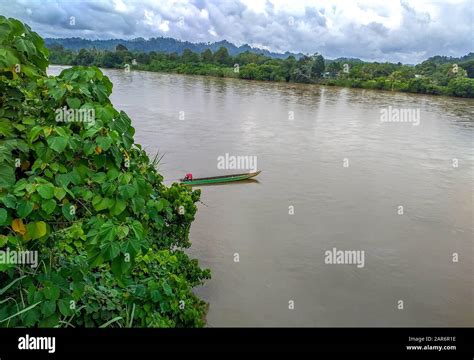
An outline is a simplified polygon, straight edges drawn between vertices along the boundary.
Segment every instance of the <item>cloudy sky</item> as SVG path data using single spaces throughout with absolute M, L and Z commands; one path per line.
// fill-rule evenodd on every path
M 0 15 L 17 18 L 27 23 L 44 37 L 80 37 L 92 39 L 169 37 L 196 42 L 227 40 L 238 45 L 247 44 L 279 52 L 287 51 L 309 53 L 318 52 L 329 58 L 344 57 L 358 57 L 366 60 L 399 61 L 406 63 L 415 63 L 434 55 L 460 56 L 474 50 L 473 37 L 473 22 L 474 0 L 187 0 L 1 0 L 0 5 Z

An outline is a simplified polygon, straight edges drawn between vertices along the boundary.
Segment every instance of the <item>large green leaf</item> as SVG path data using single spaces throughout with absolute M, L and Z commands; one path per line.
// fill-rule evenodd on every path
M 14 133 L 14 129 L 10 120 L 6 119 L 0 119 L 0 136 L 9 137 L 11 137 Z
M 21 317 L 25 327 L 32 327 L 36 325 L 41 316 L 41 314 L 39 310 L 35 308 L 34 308 L 22 314 Z
M 131 227 L 135 236 L 138 240 L 142 240 L 144 237 L 144 230 L 142 225 L 139 221 L 135 220 L 132 224 Z
M 41 207 L 48 215 L 52 213 L 55 210 L 56 206 L 56 202 L 54 199 L 50 199 L 43 202 L 42 201 Z
M 103 246 L 102 251 L 102 255 L 104 259 L 104 260 L 108 261 L 112 260 L 116 258 L 120 252 L 120 245 L 112 241 Z
M 48 301 L 44 301 L 41 307 L 41 313 L 42 313 L 44 317 L 48 317 L 54 314 L 56 309 L 56 301 L 50 300 L 46 300 Z
M 103 151 L 107 151 L 110 147 L 112 143 L 112 141 L 111 139 L 107 137 L 99 136 L 96 140 L 98 146 L 100 146 Z
M 73 204 L 69 203 L 65 203 L 62 207 L 62 213 L 65 218 L 70 221 L 73 221 L 75 217 L 75 207 Z
M 5 209 L 1 208 L 0 209 L 0 226 L 2 226 L 6 224 L 8 216 L 8 213 Z
M 25 218 L 32 212 L 34 207 L 34 203 L 30 201 L 26 200 L 20 200 L 17 207 L 17 213 L 19 217 L 19 218 L 23 219 Z
M 107 209 L 112 209 L 115 203 L 114 200 L 106 197 L 103 198 L 99 195 L 97 195 L 93 200 L 92 202 L 93 206 L 96 211 L 101 211 Z
M 66 147 L 68 143 L 68 139 L 66 137 L 58 136 L 52 136 L 54 137 L 49 137 L 47 140 L 48 145 L 55 151 L 59 153 L 61 153 Z
M 43 199 L 44 199 L 48 200 L 53 198 L 54 196 L 55 189 L 54 185 L 50 184 L 42 184 L 37 187 L 37 191 Z
M 116 216 L 122 213 L 125 209 L 127 205 L 126 201 L 121 199 L 117 199 L 114 204 L 110 211 L 110 213 L 112 216 Z
M 166 281 L 164 283 L 163 281 L 162 287 L 166 295 L 171 296 L 172 294 L 172 289 Z
M 80 107 L 81 103 L 80 99 L 76 98 L 67 98 L 66 101 L 68 105 L 71 109 L 78 109 Z
M 60 202 L 63 199 L 66 194 L 66 191 L 64 189 L 60 188 L 55 188 L 54 191 L 54 195 Z
M 53 284 L 48 284 L 44 289 L 44 295 L 46 299 L 51 300 L 56 300 L 59 298 L 60 292 L 60 288 L 57 286 Z
M 117 232 L 117 226 L 115 225 L 111 222 L 106 222 L 108 223 L 103 224 L 100 229 L 98 234 L 101 241 L 102 242 L 110 242 L 114 240 L 116 240 Z
M 17 200 L 15 196 L 11 194 L 7 194 L 1 201 L 2 201 L 4 205 L 8 208 L 15 209 L 17 206 Z
M 32 222 L 28 224 L 27 225 L 27 233 L 28 235 L 32 240 L 41 238 L 47 234 L 47 227 L 46 223 L 42 221 L 37 221 L 39 222 Z
M 0 167 L 0 191 L 2 187 L 3 188 L 7 188 L 7 189 L 14 185 L 15 181 L 16 181 L 15 176 L 15 168 L 11 165 L 9 165 L 5 163 L 2 163 Z
M 0 68 L 12 68 L 17 64 L 21 64 L 21 61 L 19 60 L 17 52 L 13 49 L 8 47 L 3 47 L 3 45 L 1 49 L 0 47 Z
M 119 190 L 120 195 L 125 199 L 131 199 L 136 193 L 136 189 L 133 185 L 129 184 L 127 184 L 125 185 L 119 186 L 118 190 Z
M 65 299 L 59 299 L 57 303 L 59 309 L 62 315 L 66 316 L 70 316 L 74 313 L 73 312 L 71 308 L 71 304 L 72 298 L 69 298 Z

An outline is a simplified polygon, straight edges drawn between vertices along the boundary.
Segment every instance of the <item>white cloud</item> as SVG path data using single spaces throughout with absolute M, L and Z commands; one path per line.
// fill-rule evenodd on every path
M 401 0 L 397 1 L 367 0 L 194 0 L 73 0 L 66 1 L 48 0 L 13 0 L 0 3 L 0 13 L 26 22 L 43 36 L 52 37 L 123 38 L 167 36 L 195 42 L 227 40 L 241 46 L 246 43 L 281 52 L 287 51 L 310 53 L 318 52 L 329 58 L 344 56 L 383 61 L 388 60 L 414 63 L 435 54 L 458 56 L 473 50 L 472 37 L 472 0 Z M 72 27 L 68 23 L 69 16 L 76 16 L 76 26 Z
M 170 29 L 169 24 L 170 22 L 166 20 L 164 21 L 163 21 L 159 24 L 158 28 L 162 31 L 164 32 L 168 32 Z
M 207 9 L 201 9 L 200 12 L 200 16 L 204 19 L 208 20 L 209 18 L 209 11 L 208 13 Z
M 114 0 L 115 10 L 119 12 L 126 12 L 128 11 L 128 7 L 127 6 L 123 1 L 124 0 Z

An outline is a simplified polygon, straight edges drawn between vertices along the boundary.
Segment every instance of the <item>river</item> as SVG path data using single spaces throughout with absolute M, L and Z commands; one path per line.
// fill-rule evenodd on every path
M 473 170 L 474 100 L 310 85 L 262 82 L 133 71 L 105 70 L 114 85 L 112 100 L 117 108 L 128 112 L 136 129 L 135 139 L 151 154 L 165 154 L 159 168 L 167 183 L 190 172 L 197 178 L 245 171 L 218 170 L 218 156 L 255 156 L 261 173 L 254 182 L 202 187 L 201 204 L 191 231 L 192 246 L 189 253 L 212 271 L 212 278 L 195 292 L 210 304 L 208 326 L 474 326 L 473 215 Z M 326 256 L 332 249 L 363 252 L 363 263 L 329 264 Z M 381 111 L 403 111 L 413 111 L 412 122 L 382 121 Z M 61 68 L 53 65 L 49 72 L 56 75 Z

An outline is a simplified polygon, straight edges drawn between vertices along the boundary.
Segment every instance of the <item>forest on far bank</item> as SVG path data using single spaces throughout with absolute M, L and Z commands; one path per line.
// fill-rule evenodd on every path
M 413 66 L 400 63 L 365 62 L 358 59 L 345 59 L 329 60 L 318 54 L 299 57 L 289 56 L 285 59 L 279 59 L 247 51 L 234 56 L 230 55 L 226 47 L 221 47 L 213 53 L 209 48 L 200 53 L 185 49 L 181 54 L 175 53 L 129 51 L 125 45 L 119 44 L 114 50 L 82 49 L 78 51 L 67 49 L 57 43 L 49 46 L 51 64 L 95 66 L 106 68 L 115 68 L 145 70 L 150 71 L 237 78 L 251 80 L 308 83 L 383 90 L 474 98 L 474 52 L 460 58 L 435 56 Z

